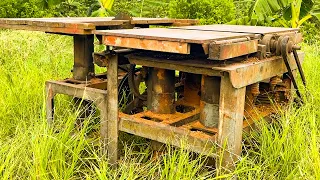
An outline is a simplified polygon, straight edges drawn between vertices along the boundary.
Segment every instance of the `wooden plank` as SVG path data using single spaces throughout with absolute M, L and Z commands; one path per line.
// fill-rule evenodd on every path
M 191 30 L 175 29 L 159 28 L 152 28 L 148 29 L 135 29 L 113 30 L 97 30 L 93 32 L 99 35 L 111 36 L 121 38 L 132 38 L 148 40 L 155 40 L 168 41 L 181 42 L 201 44 L 205 43 L 209 43 L 214 41 L 246 37 L 254 37 L 254 34 L 237 33 L 221 32 L 205 31 Z
M 112 36 L 103 36 L 103 45 L 122 47 L 137 49 L 151 50 L 156 51 L 185 54 L 190 54 L 190 46 L 188 43 L 180 42 L 163 41 L 155 40 L 142 39 L 130 38 L 122 37 L 124 38 Z
M 300 30 L 297 28 L 292 28 L 274 27 L 254 26 L 233 25 L 228 25 L 217 24 L 213 25 L 207 25 L 195 26 L 175 27 L 171 27 L 174 29 L 184 29 L 193 30 L 210 31 L 229 32 L 245 33 L 262 34 L 270 34 L 284 32 L 297 32 Z

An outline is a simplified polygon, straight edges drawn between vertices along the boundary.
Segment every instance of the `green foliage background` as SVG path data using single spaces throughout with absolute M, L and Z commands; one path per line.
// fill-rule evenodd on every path
M 169 9 L 169 13 L 170 17 L 176 18 L 180 18 L 199 19 L 201 24 L 220 24 L 228 22 L 234 19 L 235 17 L 235 6 L 232 0 L 171 0 L 170 2 Z

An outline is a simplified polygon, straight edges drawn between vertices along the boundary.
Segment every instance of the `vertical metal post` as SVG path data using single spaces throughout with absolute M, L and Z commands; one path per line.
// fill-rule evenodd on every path
M 184 73 L 186 74 L 184 85 L 184 100 L 188 103 L 195 105 L 199 105 L 200 103 L 200 96 L 199 92 L 201 87 L 201 75 L 199 74 Z
M 46 101 L 46 117 L 49 125 L 52 125 L 54 118 L 54 97 L 55 95 L 51 86 L 51 84 L 46 84 L 46 96 L 47 94 Z
M 94 67 L 92 54 L 94 51 L 94 35 L 76 35 L 73 37 L 74 43 L 74 58 L 73 75 L 73 79 L 82 81 L 89 80 L 91 77 L 90 73 L 94 73 Z
M 243 122 L 244 114 L 245 98 L 246 88 L 244 87 L 237 89 L 232 86 L 229 76 L 229 74 L 225 73 L 221 78 L 220 100 L 219 117 L 218 140 L 220 147 L 220 158 L 217 162 L 217 166 L 229 169 L 233 169 L 238 158 L 241 154 L 242 134 Z
M 72 72 L 73 72 L 73 78 L 76 80 L 83 81 L 87 81 L 91 79 L 94 72 L 93 56 L 92 55 L 94 51 L 94 35 L 75 35 L 73 36 L 74 46 L 74 64 Z M 74 98 L 74 101 L 77 107 L 78 106 L 81 104 L 80 118 L 84 118 L 88 116 L 90 113 L 90 109 L 89 111 L 88 107 L 91 107 L 91 102 L 87 101 L 83 101 L 79 98 Z
M 108 109 L 102 113 L 106 113 L 107 114 L 103 116 L 107 118 L 100 122 L 102 123 L 101 124 L 101 138 L 104 145 L 106 151 L 109 159 L 109 163 L 113 165 L 117 162 L 118 158 L 118 130 L 119 132 L 118 121 L 118 55 L 113 55 L 108 62 L 107 73 L 107 96 L 106 101 L 107 99 L 106 107 L 102 107 Z
M 216 77 L 204 75 L 202 75 L 201 86 L 201 91 L 200 112 L 200 121 L 204 126 L 209 127 L 218 127 L 219 119 L 219 109 L 220 89 L 220 85 L 221 79 L 220 77 Z
M 93 74 L 94 72 L 94 67 L 92 54 L 94 51 L 94 35 L 75 35 L 73 36 L 74 46 L 74 65 L 72 70 L 74 79 L 77 80 L 83 81 L 90 80 L 92 72 Z M 46 107 L 46 114 L 49 125 L 53 122 L 54 114 L 54 93 L 53 95 L 52 90 L 50 87 L 46 87 L 47 94 Z M 79 98 L 75 98 L 75 103 L 76 101 L 77 103 Z
M 175 103 L 174 105 L 175 97 L 175 71 L 156 68 L 152 68 L 151 70 L 150 68 L 151 77 L 150 75 L 151 81 L 151 92 L 152 96 L 148 96 L 148 101 L 150 101 L 149 105 L 150 107 L 149 108 L 152 112 L 162 114 L 170 114 L 175 113 Z

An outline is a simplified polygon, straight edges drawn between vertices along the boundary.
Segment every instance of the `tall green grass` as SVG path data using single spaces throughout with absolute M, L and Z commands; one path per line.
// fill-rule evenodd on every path
M 58 96 L 56 103 L 57 109 L 57 121 L 53 128 L 48 128 L 45 118 L 44 99 L 44 81 L 51 79 L 62 79 L 71 76 L 73 54 L 71 37 L 66 37 L 35 32 L 11 31 L 0 31 L 0 178 L 5 179 L 159 179 L 215 179 L 215 170 L 205 164 L 206 157 L 197 156 L 183 149 L 175 149 L 168 146 L 168 151 L 162 158 L 156 159 L 152 158 L 152 153 L 149 142 L 142 138 L 135 137 L 125 134 L 121 134 L 121 157 L 118 169 L 112 169 L 106 162 L 106 157 L 101 154 L 99 143 L 97 117 L 90 117 L 84 120 L 80 129 L 75 125 L 77 120 L 77 111 L 73 111 L 70 97 Z M 308 82 L 308 92 L 306 96 L 306 103 L 298 109 L 293 105 L 281 111 L 272 124 L 258 123 L 259 130 L 245 135 L 243 152 L 242 157 L 235 171 L 231 174 L 222 174 L 220 178 L 236 176 L 240 179 L 319 179 L 320 173 L 319 140 L 320 130 L 319 122 L 320 112 L 320 45 L 316 44 L 312 46 L 303 45 L 303 49 L 306 53 L 304 67 Z

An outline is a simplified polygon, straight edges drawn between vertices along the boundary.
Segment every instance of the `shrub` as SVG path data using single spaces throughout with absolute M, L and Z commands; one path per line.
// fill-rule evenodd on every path
M 79 2 L 71 2 L 65 1 L 67 2 L 62 2 L 53 7 L 51 11 L 52 16 L 57 17 L 75 17 L 79 16 L 79 17 L 83 16 L 87 16 L 87 12 L 89 8 L 83 3 Z
M 113 11 L 117 13 L 122 12 L 129 14 L 132 16 L 137 17 L 167 17 L 168 15 L 169 8 L 168 6 L 169 0 L 116 0 L 113 7 Z
M 22 0 L 13 0 L 15 1 L 8 0 L 4 0 L 0 2 L 0 17 L 5 18 L 9 18 L 18 17 L 22 18 L 35 17 L 41 17 L 46 16 L 46 12 L 41 9 L 43 8 L 39 7 L 39 1 L 35 0 L 26 0 L 28 1 Z
M 219 24 L 228 22 L 235 18 L 235 8 L 234 4 L 232 0 L 171 0 L 169 6 L 170 9 L 169 12 L 170 17 L 175 18 L 179 18 L 200 19 L 200 24 Z
M 300 27 L 301 31 L 303 34 L 304 41 L 310 44 L 316 43 L 320 42 L 320 24 L 319 20 L 314 19 L 309 22 L 306 22 Z

